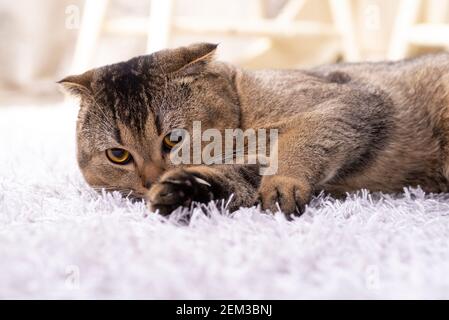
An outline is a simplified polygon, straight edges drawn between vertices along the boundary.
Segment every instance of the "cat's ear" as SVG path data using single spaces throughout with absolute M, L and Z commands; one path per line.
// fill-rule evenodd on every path
M 157 53 L 157 59 L 161 57 L 162 67 L 165 73 L 183 76 L 187 76 L 197 74 L 202 72 L 209 62 L 213 60 L 218 44 L 206 43 L 197 43 L 189 46 L 181 47 L 174 49 L 163 50 Z
M 74 75 L 68 76 L 61 80 L 57 82 L 59 84 L 68 92 L 73 95 L 78 96 L 83 96 L 91 94 L 91 85 L 93 74 L 93 70 L 91 70 L 79 75 Z

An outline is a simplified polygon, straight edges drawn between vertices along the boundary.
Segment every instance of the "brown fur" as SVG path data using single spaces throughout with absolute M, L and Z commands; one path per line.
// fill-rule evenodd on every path
M 82 75 L 68 77 L 60 82 L 69 90 L 82 98 L 78 125 L 78 158 L 81 169 L 88 183 L 95 187 L 113 189 L 148 199 L 153 208 L 166 215 L 179 206 L 188 206 L 192 201 L 207 202 L 213 199 L 224 199 L 234 194 L 231 210 L 241 206 L 250 206 L 259 201 L 264 209 L 277 210 L 278 206 L 287 214 L 302 211 L 314 192 L 322 190 L 338 195 L 362 188 L 378 191 L 397 192 L 406 186 L 420 186 L 428 192 L 444 192 L 448 191 L 449 77 L 449 54 L 439 54 L 398 62 L 369 63 L 328 65 L 308 70 L 284 70 L 248 71 L 211 59 L 216 46 L 209 44 L 198 44 L 187 47 L 162 51 L 89 71 Z M 257 166 L 244 165 L 186 166 L 175 168 L 161 149 L 162 138 L 174 128 L 190 129 L 193 121 L 201 121 L 203 129 L 216 128 L 222 131 L 227 128 L 275 128 L 279 130 L 278 150 L 279 170 L 275 176 L 259 176 Z M 111 164 L 105 157 L 105 149 L 121 147 L 131 152 L 135 161 L 125 166 Z

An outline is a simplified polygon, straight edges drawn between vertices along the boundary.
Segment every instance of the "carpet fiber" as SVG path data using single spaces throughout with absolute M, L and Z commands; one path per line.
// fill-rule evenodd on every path
M 260 213 L 256 208 L 246 209 L 230 214 L 210 204 L 208 209 L 210 217 L 205 216 L 200 209 L 195 209 L 189 226 L 182 225 L 182 211 L 167 219 L 149 212 L 142 203 L 132 203 L 116 194 L 92 192 L 83 180 L 75 163 L 74 128 L 75 110 L 67 107 L 27 108 L 0 108 L 0 298 L 175 298 L 196 299 L 241 298 L 245 299 L 356 298 L 449 298 L 449 195 L 425 195 L 420 189 L 407 189 L 400 195 L 370 194 L 366 192 L 351 195 L 343 202 L 324 196 L 315 199 L 303 217 L 288 222 L 279 214 L 273 216 Z

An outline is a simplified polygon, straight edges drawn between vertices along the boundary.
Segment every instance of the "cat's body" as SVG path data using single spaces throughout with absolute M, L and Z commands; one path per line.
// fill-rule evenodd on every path
M 449 164 L 446 159 L 447 155 L 445 148 L 449 135 L 447 119 L 449 110 L 449 54 L 439 54 L 399 62 L 344 64 L 328 65 L 305 71 L 277 71 L 245 72 L 242 83 L 243 127 L 256 127 L 278 122 L 290 121 L 299 115 L 318 113 L 320 123 L 319 132 L 328 131 L 332 133 L 329 147 L 338 141 L 351 145 L 354 149 L 350 154 L 349 165 L 345 168 L 340 167 L 319 182 L 318 188 L 339 193 L 364 188 L 389 192 L 402 190 L 407 185 L 419 185 L 429 191 L 447 191 L 448 185 L 446 168 Z M 307 127 L 299 126 L 299 122 L 290 124 L 302 135 Z M 345 137 L 338 137 L 337 127 L 344 129 Z M 298 159 L 308 158 L 307 154 L 300 152 Z M 318 141 L 325 142 L 324 136 L 318 136 Z M 295 143 L 291 142 L 290 151 L 295 148 Z M 339 99 L 346 100 L 339 106 Z M 326 121 L 328 115 L 332 120 Z
M 153 208 L 167 214 L 179 206 L 188 205 L 193 201 L 205 202 L 235 195 L 231 207 L 250 206 L 259 201 L 264 209 L 277 210 L 278 205 L 286 213 L 292 213 L 302 209 L 313 193 L 322 190 L 338 195 L 362 188 L 375 191 L 396 192 L 407 186 L 420 186 L 428 192 L 447 192 L 449 185 L 448 141 L 449 137 L 449 55 L 443 54 L 396 62 L 328 65 L 308 70 L 245 71 L 224 63 L 211 61 L 210 57 L 215 49 L 214 45 L 201 44 L 162 52 L 94 70 L 81 75 L 64 79 L 62 83 L 81 97 L 81 110 L 78 125 L 79 163 L 86 179 L 93 186 L 129 190 L 149 200 Z M 161 149 L 161 139 L 174 128 L 189 128 L 194 120 L 201 121 L 203 128 L 278 129 L 278 172 L 271 176 L 260 176 L 256 165 L 185 166 L 179 169 L 171 164 Z M 112 164 L 105 158 L 105 149 L 122 148 L 132 153 L 133 166 Z

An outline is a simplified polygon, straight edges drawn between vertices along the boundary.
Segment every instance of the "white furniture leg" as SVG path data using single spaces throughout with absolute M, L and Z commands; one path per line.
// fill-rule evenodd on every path
M 173 0 L 151 0 L 150 11 L 150 15 L 148 24 L 147 39 L 147 43 L 146 52 L 149 53 L 163 49 L 168 47 L 169 43 L 170 35 L 172 27 L 173 13 Z
M 447 23 L 449 8 L 449 1 L 447 0 L 426 0 L 428 1 L 427 16 L 426 18 L 427 22 L 436 24 L 440 24 Z
M 71 69 L 71 74 L 76 74 L 85 71 L 89 66 L 90 61 L 93 56 L 98 37 L 101 31 L 104 20 L 104 16 L 108 5 L 109 0 L 86 0 L 85 3 L 79 32 L 72 64 Z
M 344 56 L 346 61 L 356 61 L 360 60 L 360 51 L 357 42 L 356 38 L 354 21 L 353 16 L 352 7 L 349 0 L 329 0 L 331 11 L 336 28 L 337 28 L 341 38 Z
M 421 4 L 421 0 L 401 0 L 397 10 L 398 14 L 393 28 L 393 32 L 390 43 L 388 55 L 388 59 L 393 60 L 403 59 L 406 55 L 408 50 L 410 33 L 414 24 L 416 21 L 418 16 L 419 10 Z

